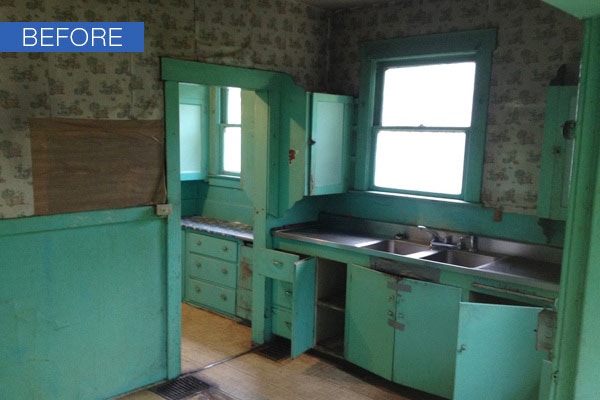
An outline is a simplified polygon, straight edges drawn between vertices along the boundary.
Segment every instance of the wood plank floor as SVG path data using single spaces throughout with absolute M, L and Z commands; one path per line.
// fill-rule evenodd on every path
M 286 358 L 280 361 L 274 361 L 254 353 L 249 353 L 234 357 L 251 349 L 251 332 L 249 327 L 218 315 L 188 305 L 182 304 L 182 373 L 197 371 L 192 374 L 212 387 L 189 398 L 196 400 L 204 399 L 225 400 L 283 400 L 292 399 L 329 400 L 333 399 L 356 400 L 433 400 L 439 398 L 390 383 L 359 368 L 350 368 L 307 353 L 295 359 Z M 128 400 L 159 400 L 161 397 L 147 390 L 142 390 L 121 398 Z M 226 359 L 220 364 L 204 369 L 202 368 Z

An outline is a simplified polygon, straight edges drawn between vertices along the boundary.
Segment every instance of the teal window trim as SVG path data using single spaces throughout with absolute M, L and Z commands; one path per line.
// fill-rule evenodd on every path
M 357 149 L 365 149 L 358 153 L 355 180 L 355 190 L 383 190 L 393 192 L 430 196 L 438 196 L 433 193 L 420 193 L 377 188 L 373 186 L 374 153 L 377 128 L 375 118 L 377 105 L 379 72 L 383 65 L 394 63 L 437 63 L 450 60 L 472 60 L 476 62 L 475 83 L 471 126 L 469 130 L 465 147 L 465 158 L 462 194 L 458 196 L 439 195 L 445 198 L 462 200 L 475 203 L 480 202 L 488 105 L 493 51 L 496 46 L 496 28 L 479 30 L 394 39 L 365 43 L 360 48 L 361 67 L 358 130 Z
M 241 124 L 227 124 L 227 87 L 210 87 L 210 153 L 209 157 L 210 161 L 209 178 L 222 177 L 228 179 L 240 179 L 243 172 L 239 173 L 224 170 L 223 164 L 224 154 L 224 131 L 226 127 L 241 127 Z

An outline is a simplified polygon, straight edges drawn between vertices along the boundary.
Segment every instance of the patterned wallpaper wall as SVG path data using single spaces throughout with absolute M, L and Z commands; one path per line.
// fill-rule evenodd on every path
M 159 72 L 159 56 L 168 56 L 238 66 L 285 72 L 291 75 L 297 83 L 312 91 L 324 87 L 325 72 L 322 61 L 326 59 L 327 16 L 323 11 L 292 0 L 82 0 L 78 1 L 60 0 L 0 0 L 0 21 L 145 21 L 145 52 L 128 54 L 111 53 L 0 53 L 0 218 L 31 216 L 34 210 L 28 119 L 32 117 L 60 117 L 114 119 L 161 119 L 163 115 L 163 95 Z
M 583 36 L 583 22 L 537 0 L 402 0 L 362 9 L 337 12 L 331 19 L 329 89 L 335 92 L 357 95 L 359 74 L 358 45 L 363 42 L 390 38 L 494 27 L 498 27 L 498 45 L 494 56 L 489 109 L 482 197 L 485 205 L 492 207 L 502 206 L 505 211 L 526 214 L 535 214 L 538 188 L 546 88 L 561 64 L 571 64 L 571 70 L 577 76 Z

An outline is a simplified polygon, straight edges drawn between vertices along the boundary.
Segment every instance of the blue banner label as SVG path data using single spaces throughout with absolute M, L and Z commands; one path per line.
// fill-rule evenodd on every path
M 0 52 L 144 52 L 144 22 L 0 22 Z

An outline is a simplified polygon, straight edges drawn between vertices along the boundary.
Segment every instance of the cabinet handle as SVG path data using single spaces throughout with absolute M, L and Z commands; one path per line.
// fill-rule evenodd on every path
M 220 298 L 224 301 L 228 300 L 227 299 L 227 296 L 226 295 L 222 293 L 220 296 Z
M 226 275 L 227 273 L 228 275 L 228 269 L 224 268 L 222 268 L 221 272 Z
M 197 240 L 196 244 L 199 246 L 203 245 L 202 244 L 202 240 Z
M 393 311 L 389 310 L 387 313 L 387 315 L 391 317 L 392 315 L 393 317 Z
M 195 286 L 195 290 L 198 294 L 201 290 L 201 289 L 199 285 L 197 285 Z
M 286 290 L 285 293 L 286 296 L 292 296 L 293 292 L 289 290 Z
M 286 321 L 284 322 L 288 329 L 291 329 L 292 323 L 290 321 Z
M 227 247 L 229 246 L 225 245 L 222 247 L 222 251 L 225 252 L 227 252 L 229 248 Z
M 273 265 L 279 267 L 281 267 L 285 264 L 281 261 L 277 260 L 273 260 L 272 263 Z
M 202 264 L 200 262 L 196 262 L 195 264 L 197 268 L 201 268 Z
M 458 350 L 458 353 L 461 353 L 467 349 L 467 346 L 464 344 L 462 344 Z

